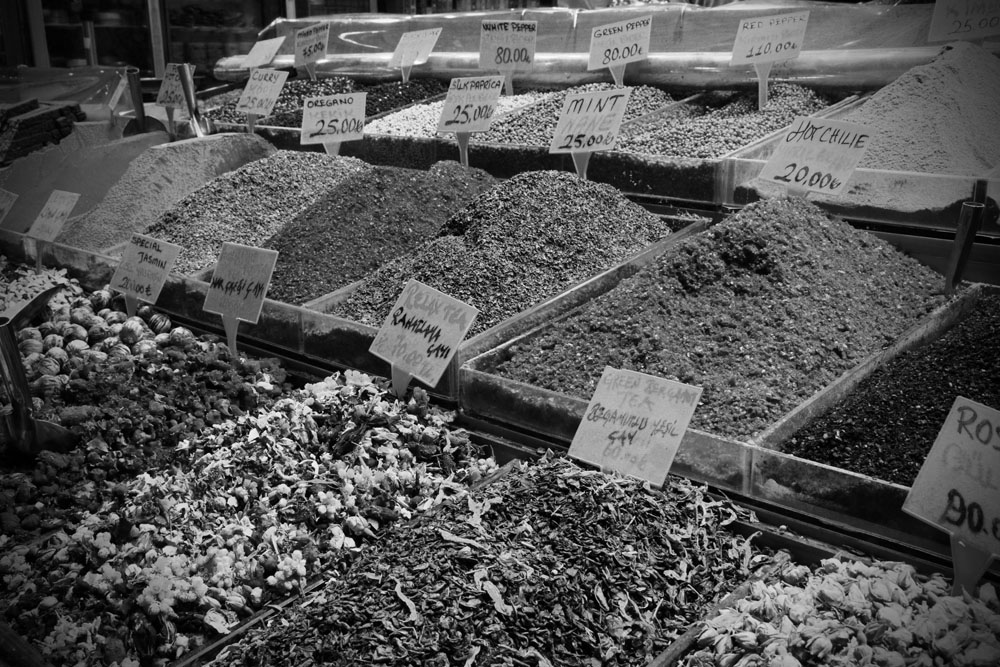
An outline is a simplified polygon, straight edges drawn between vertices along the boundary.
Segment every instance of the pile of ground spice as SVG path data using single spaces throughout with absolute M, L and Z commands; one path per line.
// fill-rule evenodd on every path
M 812 204 L 800 199 L 763 201 L 751 205 L 702 234 L 686 239 L 620 285 L 529 339 L 510 348 L 508 357 L 494 371 L 504 377 L 589 399 L 605 366 L 644 372 L 704 387 L 691 426 L 737 439 L 751 437 L 865 357 L 895 340 L 904 330 L 945 300 L 938 293 L 940 276 L 875 237 L 829 217 Z

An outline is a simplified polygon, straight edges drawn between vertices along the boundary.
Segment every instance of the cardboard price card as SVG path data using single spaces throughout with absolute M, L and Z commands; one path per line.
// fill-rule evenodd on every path
M 249 53 L 244 60 L 243 66 L 248 69 L 265 67 L 272 62 L 283 44 L 285 37 L 283 36 L 256 42 Z
M 936 0 L 929 30 L 928 41 L 976 40 L 1000 34 L 1000 0 Z
M 479 69 L 510 71 L 531 68 L 535 57 L 537 38 L 537 21 L 491 20 L 483 20 L 481 28 L 479 63 Z
M 438 126 L 438 132 L 483 132 L 489 130 L 499 97 L 504 85 L 504 76 L 455 78 L 451 80 Z
M 550 153 L 594 152 L 613 148 L 616 142 L 624 114 L 627 107 L 631 89 L 621 89 L 571 94 L 565 99 L 549 149 Z
M 264 249 L 227 242 L 223 246 L 217 265 L 213 274 L 203 310 L 230 318 L 253 323 L 258 321 L 264 300 L 278 254 L 276 250 Z
M 168 63 L 164 75 L 156 100 L 156 104 L 161 106 L 173 108 L 183 108 L 186 104 L 180 77 L 179 69 L 184 64 L 172 63 Z
M 404 288 L 399 298 L 379 330 L 369 350 L 374 355 L 391 363 L 394 369 L 398 369 L 430 386 L 437 384 L 479 312 L 476 308 L 411 278 Z
M 621 66 L 648 58 L 651 31 L 652 15 L 595 27 L 592 32 L 588 64 L 588 71 L 606 67 Z
M 18 197 L 16 193 L 11 192 L 4 189 L 0 188 L 0 223 L 2 223 L 14 205 Z
M 731 56 L 730 65 L 754 64 L 790 60 L 798 57 L 804 40 L 810 11 L 792 13 L 741 20 L 736 35 Z
M 26 234 L 38 240 L 52 242 L 58 237 L 65 223 L 76 204 L 80 196 L 79 194 L 60 190 L 53 190 L 50 196 Z
M 322 23 L 299 30 L 295 34 L 294 66 L 302 66 L 316 62 L 326 55 L 327 46 L 330 27 L 330 23 Z
M 140 234 L 133 234 L 110 283 L 112 289 L 148 303 L 155 304 L 180 251 L 181 246 Z
M 429 57 L 443 28 L 434 28 L 425 30 L 406 32 L 402 34 L 389 62 L 389 67 L 408 67 L 425 63 Z
M 605 367 L 582 421 L 574 436 L 569 451 L 569 456 L 609 470 L 646 480 L 660 487 L 665 480 L 702 392 L 701 388 L 633 371 Z
M 760 174 L 760 178 L 771 181 L 793 188 L 830 194 L 838 194 L 843 191 L 855 168 L 867 149 L 870 137 L 864 125 L 842 121 L 801 117 L 795 119 Z
M 250 78 L 237 104 L 237 111 L 262 117 L 268 116 L 271 112 L 283 87 L 289 72 L 269 69 L 256 69 L 251 72 Z
M 300 145 L 328 143 L 337 143 L 362 139 L 365 122 L 366 93 L 361 92 L 306 98 L 303 108 L 303 121 L 300 137 Z

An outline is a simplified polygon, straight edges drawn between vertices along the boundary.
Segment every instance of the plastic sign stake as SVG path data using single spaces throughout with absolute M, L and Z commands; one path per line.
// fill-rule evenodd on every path
M 786 14 L 765 16 L 741 20 L 734 41 L 730 62 L 730 66 L 753 65 L 758 79 L 758 106 L 762 109 L 766 106 L 768 97 L 768 79 L 773 63 L 797 58 L 800 54 L 808 23 L 809 11 L 803 11 Z
M 111 289 L 121 292 L 125 295 L 126 307 L 129 316 L 134 315 L 138 301 L 155 304 L 180 251 L 181 246 L 140 234 L 133 234 L 129 244 L 125 249 L 121 260 L 113 275 L 110 285 Z
M 25 235 L 25 247 L 26 255 L 35 255 L 35 267 L 36 273 L 41 273 L 43 267 L 42 262 L 42 255 L 43 243 L 52 243 L 58 237 L 65 223 L 80 197 L 78 193 L 57 190 L 53 190 L 46 203 Z
M 248 132 L 253 133 L 257 117 L 266 117 L 271 113 L 283 86 L 288 76 L 288 72 L 270 69 L 253 69 L 250 78 L 239 99 L 236 110 L 247 114 Z
M 587 167 L 591 153 L 613 148 L 617 140 L 620 127 L 630 98 L 631 88 L 572 94 L 566 97 L 549 148 L 549 153 L 571 153 L 579 177 L 585 180 Z
M 955 400 L 945 421 L 907 496 L 902 510 L 950 534 L 955 575 L 951 594 L 959 596 L 964 588 L 971 593 L 994 557 L 1000 555 L 1000 411 L 959 396 Z
M 285 39 L 285 36 L 263 40 L 256 42 L 247 56 L 245 57 L 243 65 L 246 69 L 251 70 L 265 67 L 271 64 L 281 47 Z
M 168 63 L 164 75 L 155 103 L 166 108 L 168 122 L 168 129 L 171 136 L 175 135 L 174 114 L 175 109 L 182 108 L 186 105 L 179 69 L 184 64 Z
M 393 392 L 402 399 L 411 379 L 415 378 L 432 387 L 436 385 L 457 352 L 458 346 L 464 338 L 479 312 L 476 308 L 447 295 L 412 278 L 404 288 L 399 298 L 379 330 L 369 349 L 371 353 L 391 364 Z
M 0 188 L 0 222 L 1 224 L 13 207 L 18 197 L 17 194 L 4 189 Z
M 471 133 L 489 131 L 504 82 L 504 76 L 477 77 L 455 78 L 451 80 L 438 125 L 438 132 L 454 132 L 459 145 L 461 163 L 468 168 L 468 145 Z
M 537 40 L 537 21 L 491 20 L 483 20 L 481 26 L 479 59 L 478 64 L 480 69 L 499 71 L 504 77 L 506 95 L 513 95 L 513 72 L 517 70 L 526 70 L 532 68 L 535 56 Z
M 603 470 L 616 472 L 645 480 L 656 486 L 663 485 L 702 392 L 702 388 L 633 371 L 605 367 L 582 421 L 573 438 L 569 451 L 571 457 L 598 466 Z
M 255 324 L 259 318 L 278 254 L 275 250 L 265 249 L 225 242 L 211 280 L 209 289 L 203 308 L 207 312 L 221 315 L 231 353 L 235 355 L 238 325 L 241 320 Z
M 128 85 L 128 80 L 126 75 L 123 71 L 115 88 L 108 99 L 107 103 L 111 124 L 115 126 L 116 120 L 115 109 L 117 106 Z
M 300 134 L 300 145 L 323 144 L 327 154 L 338 155 L 341 142 L 363 139 L 367 93 L 361 92 L 306 98 L 303 105 L 303 122 Z
M 321 23 L 296 31 L 295 36 L 295 45 L 294 66 L 299 67 L 304 67 L 309 75 L 310 80 L 316 81 L 316 62 L 326 55 L 330 23 Z
M 816 191 L 829 195 L 838 195 L 843 192 L 855 168 L 867 149 L 870 137 L 866 126 L 856 123 L 799 116 L 795 119 L 760 173 L 760 178 L 782 184 L 790 194 L 799 193 L 803 195 L 811 191 Z
M 979 40 L 1000 34 L 1000 0 L 936 0 L 929 29 L 928 42 L 963 40 Z
M 408 83 L 410 72 L 413 66 L 425 63 L 428 59 L 443 28 L 429 29 L 402 33 L 388 65 L 393 68 L 398 67 L 402 69 L 402 79 L 404 83 Z
M 611 71 L 616 86 L 622 87 L 625 68 L 628 63 L 640 61 L 648 58 L 651 32 L 652 16 L 646 16 L 595 27 L 592 31 L 587 71 L 608 67 Z

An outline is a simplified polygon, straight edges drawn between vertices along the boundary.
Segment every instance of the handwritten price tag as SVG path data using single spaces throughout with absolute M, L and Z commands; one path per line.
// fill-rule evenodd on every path
M 1 224 L 15 204 L 18 194 L 0 188 L 0 222 Z
M 628 63 L 640 61 L 648 58 L 651 31 L 652 15 L 599 26 L 593 29 L 591 39 L 588 66 L 588 71 L 606 67 L 621 67 L 622 71 Z
M 833 194 L 841 194 L 854 170 L 866 151 L 870 138 L 864 125 L 842 121 L 810 118 L 799 116 L 790 126 L 783 139 L 762 170 L 760 178 L 778 183 L 795 189 Z
M 225 242 L 210 283 L 210 287 L 203 310 L 225 316 L 229 315 L 239 320 L 257 323 L 278 254 L 275 250 L 265 249 Z
M 299 30 L 295 34 L 295 47 L 294 66 L 303 66 L 316 62 L 325 56 L 327 47 L 330 25 L 329 23 L 323 23 Z
M 262 117 L 267 116 L 271 113 L 283 86 L 288 76 L 288 72 L 269 69 L 256 69 L 251 71 L 250 78 L 237 104 L 237 111 Z
M 569 451 L 570 456 L 597 466 L 648 481 L 660 487 L 665 480 L 702 392 L 701 388 L 637 372 L 606 367 L 588 406 L 584 418 L 574 436 Z
M 549 153 L 593 152 L 610 149 L 615 145 L 630 95 L 631 88 L 613 90 L 571 94 L 565 99 L 549 149 Z
M 260 68 L 265 67 L 271 63 L 280 49 L 286 37 L 283 36 L 256 42 L 249 53 L 244 60 L 243 66 L 248 69 Z
M 479 63 L 479 69 L 511 71 L 531 68 L 535 57 L 537 38 L 537 21 L 483 20 L 481 28 Z
M 504 76 L 455 78 L 451 80 L 449 88 L 438 126 L 438 132 L 483 132 L 489 129 L 504 82 Z
M 180 251 L 181 246 L 139 234 L 133 234 L 110 283 L 112 289 L 144 302 L 155 304 Z
M 731 57 L 730 65 L 752 64 L 790 60 L 799 57 L 809 19 L 809 10 L 787 14 L 761 17 L 741 20 L 736 34 Z
M 303 122 L 300 137 L 300 145 L 328 143 L 337 143 L 362 139 L 365 121 L 366 93 L 360 92 L 308 98 L 304 101 L 303 114 Z
M 929 30 L 928 41 L 976 40 L 1000 34 L 1000 0 L 936 0 Z
M 409 67 L 423 63 L 427 61 L 443 28 L 434 28 L 425 30 L 406 32 L 402 34 L 389 62 L 390 67 Z
M 164 75 L 156 100 L 156 104 L 162 106 L 172 108 L 183 108 L 185 104 L 185 99 L 181 82 L 179 67 L 184 65 L 176 63 L 168 63 Z
M 370 348 L 372 354 L 391 363 L 394 368 L 431 386 L 437 384 L 479 312 L 476 308 L 447 295 L 412 278 L 404 288 L 399 298 L 377 334 Z
M 47 201 L 28 231 L 27 235 L 39 240 L 51 242 L 58 237 L 65 223 L 76 204 L 80 196 L 79 194 L 60 190 L 53 190 Z

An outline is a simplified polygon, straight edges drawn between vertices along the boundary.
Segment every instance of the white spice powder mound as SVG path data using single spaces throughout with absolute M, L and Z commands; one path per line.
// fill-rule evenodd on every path
M 57 242 L 94 251 L 106 250 L 115 245 L 127 242 L 132 233 L 145 231 L 166 211 L 210 180 L 275 152 L 275 148 L 259 136 L 242 133 L 229 133 L 163 144 L 147 149 L 132 161 L 127 170 L 97 206 L 87 213 L 69 220 Z

